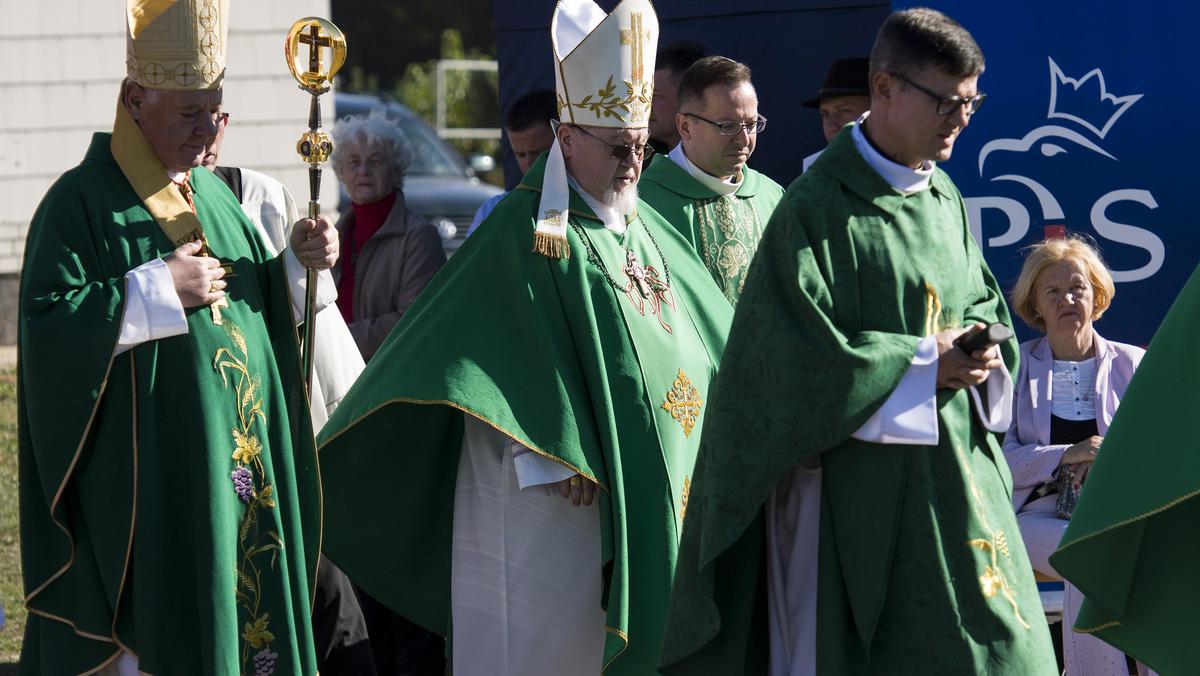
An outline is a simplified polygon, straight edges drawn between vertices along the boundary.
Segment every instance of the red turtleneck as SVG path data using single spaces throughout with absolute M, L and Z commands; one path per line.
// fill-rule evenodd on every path
M 394 191 L 378 201 L 366 204 L 352 204 L 354 219 L 349 235 L 350 251 L 342 251 L 343 261 L 338 288 L 338 307 L 346 322 L 350 324 L 354 319 L 353 313 L 354 301 L 355 265 L 362 248 L 379 230 L 396 204 L 398 193 Z

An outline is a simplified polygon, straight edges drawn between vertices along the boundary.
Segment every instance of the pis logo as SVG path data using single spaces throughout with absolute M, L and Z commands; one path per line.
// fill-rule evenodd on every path
M 1068 227 L 1081 231 L 1081 213 L 1068 217 L 1054 191 L 1028 174 L 1044 177 L 1053 187 L 1077 192 L 1088 189 L 1089 181 L 1079 180 L 1068 186 L 1063 179 L 1076 174 L 1066 167 L 1047 163 L 1047 158 L 1070 157 L 1072 162 L 1117 163 L 1119 159 L 1103 146 L 1106 137 L 1119 120 L 1144 95 L 1136 94 L 1118 97 L 1108 92 L 1103 74 L 1098 67 L 1077 79 L 1067 77 L 1051 57 L 1049 58 L 1050 94 L 1046 123 L 1033 129 L 1020 138 L 1000 138 L 989 141 L 981 148 L 978 159 L 980 177 L 991 182 L 1017 184 L 1026 197 L 1023 201 L 1003 196 L 970 197 L 965 199 L 973 236 L 981 247 L 1003 247 L 1020 243 L 1027 237 L 1032 220 L 1031 205 L 1049 235 Z M 1162 267 L 1165 255 L 1164 241 L 1148 229 L 1115 221 L 1109 211 L 1116 205 L 1130 202 L 1148 210 L 1158 209 L 1158 203 L 1149 190 L 1138 188 L 1119 188 L 1103 193 L 1091 205 L 1087 222 L 1100 238 L 1145 251 L 1137 258 L 1147 261 L 1134 269 L 1113 270 L 1114 282 L 1131 282 L 1149 278 Z M 983 218 L 986 210 L 999 211 L 1007 220 L 1007 227 L 999 234 L 983 238 Z M 1068 165 L 1077 169 L 1090 167 Z

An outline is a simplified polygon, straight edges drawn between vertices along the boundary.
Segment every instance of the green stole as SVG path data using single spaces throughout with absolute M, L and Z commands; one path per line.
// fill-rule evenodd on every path
M 1193 273 L 1162 323 L 1120 403 L 1059 548 L 1051 557 L 1052 566 L 1081 590 L 1086 597 L 1074 629 L 1094 634 L 1163 674 L 1194 673 L 1197 661 L 1193 644 L 1200 621 L 1200 592 L 1194 581 L 1200 562 L 1200 456 L 1195 451 L 1194 431 L 1187 422 L 1196 413 L 1195 373 L 1184 365 L 1192 362 L 1194 326 L 1200 313 L 1200 273 Z
M 693 246 L 730 303 L 736 304 L 743 290 L 746 276 L 767 222 L 783 195 L 783 189 L 768 177 L 747 167 L 743 168 L 743 179 L 737 191 L 731 195 L 718 195 L 691 176 L 668 156 L 656 156 L 644 171 L 639 184 L 639 195 L 682 234 Z
M 179 196 L 161 188 L 147 190 L 140 176 L 171 184 L 137 127 L 119 118 L 113 135 L 96 134 L 82 164 L 59 179 L 45 197 L 31 223 L 21 288 L 19 403 L 23 561 L 30 616 L 21 663 L 36 673 L 76 673 L 99 667 L 123 649 L 137 656 L 140 670 L 158 674 L 185 667 L 202 673 L 237 674 L 273 667 L 276 674 L 313 674 L 316 667 L 309 614 L 320 540 L 321 501 L 317 463 L 299 368 L 295 329 L 281 259 L 271 259 L 228 189 L 206 170 L 190 172 L 197 213 L 159 208 Z M 186 309 L 189 333 L 144 343 L 113 357 L 124 309 L 126 272 L 176 248 L 161 226 L 190 218 L 203 226 L 209 249 L 231 269 L 223 323 L 217 326 L 208 307 Z
M 817 615 L 817 672 L 824 674 L 928 673 L 1052 674 L 1054 659 L 1036 588 L 1011 505 L 1011 479 L 996 436 L 982 428 L 964 390 L 937 391 L 939 442 L 936 446 L 879 445 L 851 437 L 888 398 L 907 371 L 921 336 L 973 322 L 1011 322 L 1000 291 L 970 234 L 960 194 L 940 169 L 933 175 L 931 188 L 908 196 L 895 190 L 861 158 L 847 132 L 838 136 L 814 166 L 793 184 L 771 220 L 742 296 L 710 404 L 680 554 L 664 643 L 663 663 L 668 674 L 762 674 L 767 666 L 763 504 L 781 477 L 802 461 L 819 456 L 823 468 Z M 1011 340 L 1000 347 L 1010 373 L 1017 371 L 1017 344 Z
M 464 414 L 477 418 L 538 453 L 599 483 L 602 561 L 580 575 L 604 575 L 605 595 L 596 602 L 607 610 L 606 674 L 651 674 L 655 671 L 669 586 L 707 394 L 732 312 L 685 241 L 649 208 L 642 208 L 623 237 L 606 229 L 578 195 L 572 192 L 567 237 L 572 256 L 554 260 L 530 251 L 544 165 L 542 159 L 489 217 L 492 226 L 478 230 L 443 268 L 404 317 L 322 430 L 321 441 L 326 496 L 325 553 L 365 590 L 411 620 L 444 635 L 450 633 L 450 567 L 453 501 Z M 670 291 L 648 298 L 614 289 L 608 278 L 624 287 L 625 246 L 664 279 L 669 268 Z

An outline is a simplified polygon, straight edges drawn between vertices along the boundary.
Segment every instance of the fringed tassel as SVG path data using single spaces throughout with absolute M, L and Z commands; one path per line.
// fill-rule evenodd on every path
M 532 251 L 552 259 L 570 259 L 570 250 L 567 239 L 564 235 L 556 235 L 543 232 L 535 231 L 534 245 Z

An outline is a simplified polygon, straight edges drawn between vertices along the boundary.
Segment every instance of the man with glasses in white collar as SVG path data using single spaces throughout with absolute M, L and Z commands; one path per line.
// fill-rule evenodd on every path
M 722 56 L 709 56 L 698 61 L 685 72 L 678 88 L 679 111 L 675 118 L 682 141 L 664 157 L 656 157 L 644 173 L 640 188 L 642 198 L 690 241 L 731 304 L 737 304 L 745 278 L 767 222 L 784 192 L 776 182 L 747 166 L 760 134 L 765 130 L 767 119 L 759 114 L 757 94 L 751 82 L 751 71 L 746 65 Z
M 669 612 L 663 659 L 666 674 L 733 673 L 722 665 L 753 665 L 742 673 L 781 675 L 894 673 L 1050 675 L 1058 673 L 1045 618 L 1010 502 L 1011 478 L 997 438 L 1009 426 L 1017 346 L 1012 338 L 976 349 L 957 345 L 963 332 L 1010 320 L 1002 294 L 971 235 L 961 195 L 937 164 L 950 158 L 954 143 L 984 99 L 977 86 L 985 59 L 965 28 L 934 9 L 912 9 L 892 14 L 879 32 L 870 63 L 871 108 L 848 133 L 839 133 L 824 153 L 789 189 L 769 225 L 746 284 L 710 403 Z

